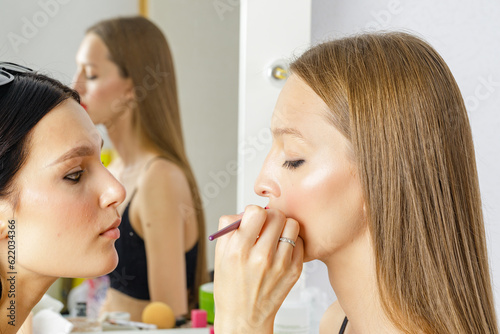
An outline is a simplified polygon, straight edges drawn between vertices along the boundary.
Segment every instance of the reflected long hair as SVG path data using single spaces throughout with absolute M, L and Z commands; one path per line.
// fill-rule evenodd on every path
M 162 156 L 182 169 L 188 181 L 192 198 L 193 208 L 179 208 L 183 214 L 195 214 L 199 233 L 198 244 L 197 264 L 193 291 L 189 292 L 188 306 L 191 310 L 198 301 L 198 287 L 208 280 L 206 258 L 205 221 L 203 208 L 197 184 L 185 151 L 181 123 L 173 59 L 166 38 L 157 26 L 144 17 L 137 16 L 104 20 L 89 28 L 86 33 L 93 33 L 100 37 L 109 50 L 111 59 L 118 67 L 122 77 L 131 79 L 135 87 L 135 98 L 133 110 L 133 122 L 140 139 L 160 151 Z
M 406 33 L 392 32 L 359 35 L 319 44 L 306 52 L 291 65 L 291 72 L 299 76 L 322 98 L 329 108 L 329 121 L 350 141 L 363 187 L 376 263 L 376 277 L 382 304 L 389 320 L 405 333 L 498 333 L 490 276 L 480 195 L 473 142 L 466 109 L 458 87 L 448 67 L 438 53 L 425 41 Z

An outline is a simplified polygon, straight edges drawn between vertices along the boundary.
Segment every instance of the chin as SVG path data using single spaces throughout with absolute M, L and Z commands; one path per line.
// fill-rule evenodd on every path
M 115 250 L 113 248 L 113 254 L 109 255 L 108 257 L 104 258 L 104 256 L 98 258 L 91 264 L 88 266 L 92 265 L 92 268 L 86 268 L 91 270 L 86 271 L 85 275 L 76 276 L 84 278 L 90 278 L 102 276 L 108 274 L 113 271 L 116 267 L 118 263 L 118 256 Z
M 118 256 L 116 251 L 114 248 L 113 256 L 111 256 L 102 273 L 97 276 L 99 276 L 107 274 L 113 271 L 116 267 L 118 263 Z
M 303 263 L 306 263 L 317 259 L 317 258 L 310 256 L 309 256 L 306 254 L 304 254 Z
M 323 262 L 327 258 L 328 258 L 329 254 L 327 250 L 320 247 L 313 248 L 311 249 L 304 245 L 304 254 L 303 261 L 304 263 L 309 262 L 315 260 L 319 260 Z

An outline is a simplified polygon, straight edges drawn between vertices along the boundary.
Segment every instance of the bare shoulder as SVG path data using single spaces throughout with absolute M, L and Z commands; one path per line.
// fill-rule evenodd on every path
M 178 199 L 182 199 L 189 198 L 190 193 L 189 184 L 183 170 L 178 166 L 176 164 L 165 159 L 154 159 L 138 180 L 138 189 L 142 191 L 142 195 L 141 197 L 149 199 L 154 198 L 157 196 L 168 197 L 174 197 Z
M 346 315 L 338 301 L 335 301 L 325 312 L 321 320 L 320 325 L 320 334 L 333 333 L 337 332 L 341 327 L 344 319 Z

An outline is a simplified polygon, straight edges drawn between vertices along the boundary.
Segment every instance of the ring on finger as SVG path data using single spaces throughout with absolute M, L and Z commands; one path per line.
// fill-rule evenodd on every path
M 279 242 L 284 242 L 288 243 L 294 247 L 296 246 L 295 241 L 291 239 L 284 237 L 280 237 L 279 240 Z

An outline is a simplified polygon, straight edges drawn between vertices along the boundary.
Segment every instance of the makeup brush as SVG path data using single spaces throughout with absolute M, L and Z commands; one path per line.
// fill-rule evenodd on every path
M 241 221 L 241 219 L 239 219 L 231 224 L 213 234 L 208 237 L 209 240 L 212 241 L 230 232 L 239 228 Z
M 239 228 L 241 221 L 241 219 L 239 219 L 231 224 L 213 234 L 208 237 L 209 241 L 212 241 L 226 234 Z M 267 205 L 265 208 L 266 210 L 270 208 Z

